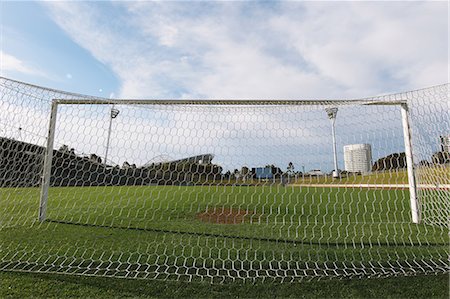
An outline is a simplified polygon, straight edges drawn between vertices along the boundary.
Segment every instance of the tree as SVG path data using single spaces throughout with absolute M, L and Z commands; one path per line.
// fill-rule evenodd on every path
M 97 154 L 90 154 L 89 159 L 90 160 L 93 162 L 99 163 L 100 164 L 102 163 L 102 159 L 101 157 L 96 155 Z
M 58 151 L 64 153 L 69 152 L 69 149 L 68 145 L 63 144 L 59 149 Z
M 421 160 L 419 163 L 420 166 L 424 166 L 427 167 L 431 166 L 431 163 L 429 161 L 425 160 Z
M 272 164 L 264 166 L 267 168 L 270 168 L 272 173 L 275 176 L 284 174 L 283 173 L 283 171 L 278 167 Z
M 400 153 L 394 153 L 382 158 L 378 159 L 374 164 L 372 167 L 372 171 L 376 171 L 391 170 L 406 168 L 407 167 L 406 160 L 406 156 L 404 152 Z
M 450 163 L 450 152 L 441 151 L 433 154 L 431 159 L 433 164 L 445 164 Z
M 250 173 L 250 169 L 246 166 L 244 166 L 241 168 L 241 172 L 240 173 L 244 180 L 247 178 Z
M 295 172 L 294 171 L 295 167 L 293 163 L 294 162 L 289 162 L 288 166 L 287 167 L 287 172 L 288 176 L 293 176 Z

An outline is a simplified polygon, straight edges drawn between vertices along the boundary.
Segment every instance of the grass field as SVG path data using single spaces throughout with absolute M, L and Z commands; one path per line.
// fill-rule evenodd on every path
M 408 184 L 408 178 L 407 171 L 403 169 L 392 172 L 388 171 L 384 172 L 376 172 L 368 174 L 360 175 L 352 175 L 344 176 L 338 179 L 334 179 L 330 176 L 324 176 L 300 177 L 292 183 L 295 184 L 309 184 L 307 183 L 316 184 L 333 184 L 337 185 L 342 184 Z
M 202 283 L 165 282 L 148 280 L 131 280 L 96 277 L 76 277 L 69 275 L 0 272 L 0 298 L 7 298 L 160 298 L 406 298 L 410 299 L 435 298 L 445 299 L 449 297 L 449 274 L 422 276 L 358 279 L 337 280 L 305 281 L 300 283 L 286 284 L 273 284 L 213 285 Z
M 373 190 L 268 186 L 199 186 L 195 187 L 155 186 L 127 187 L 80 187 L 50 188 L 47 221 L 43 223 L 36 222 L 39 202 L 39 190 L 34 188 L 0 189 L 0 210 L 5 211 L 0 232 L 2 243 L 0 268 L 33 271 L 74 273 L 183 280 L 225 281 L 261 277 L 281 278 L 288 280 L 311 276 L 383 276 L 403 273 L 445 271 L 449 238 L 447 228 L 411 223 L 407 190 Z M 196 215 L 208 209 L 220 210 L 224 207 L 248 211 L 246 220 L 236 225 L 201 222 Z

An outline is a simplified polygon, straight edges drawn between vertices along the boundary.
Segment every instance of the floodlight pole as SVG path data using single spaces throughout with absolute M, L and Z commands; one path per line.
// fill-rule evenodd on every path
M 48 132 L 47 143 L 45 150 L 44 162 L 42 175 L 41 182 L 42 186 L 41 187 L 40 201 L 39 210 L 39 216 L 38 218 L 40 222 L 45 221 L 46 217 L 47 206 L 49 186 L 50 186 L 51 168 L 52 162 L 54 141 L 57 115 L 58 101 L 54 99 L 52 101 Z
M 111 132 L 112 128 L 112 120 L 117 117 L 120 111 L 119 110 L 114 108 L 114 103 L 110 111 L 110 120 L 108 132 L 107 136 L 107 140 L 105 156 L 104 163 L 106 167 L 108 154 L 109 149 Z
M 332 174 L 333 178 L 337 178 L 339 177 L 338 168 L 337 155 L 335 131 L 335 124 L 338 108 L 334 107 L 335 108 L 327 108 L 326 111 L 328 116 L 331 121 L 332 125 L 332 135 L 333 149 L 334 165 L 334 169 Z
M 417 192 L 417 186 L 415 174 L 415 168 L 414 164 L 412 147 L 411 136 L 411 131 L 409 115 L 409 110 L 407 104 L 401 104 L 401 109 L 402 121 L 405 149 L 406 160 L 407 166 L 408 180 L 410 196 L 410 201 L 412 220 L 413 223 L 420 223 L 420 206 L 418 201 Z

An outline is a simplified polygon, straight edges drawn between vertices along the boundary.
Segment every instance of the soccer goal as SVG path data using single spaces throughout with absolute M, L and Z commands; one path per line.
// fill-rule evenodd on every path
M 136 100 L 104 99 L 62 92 L 0 78 L 0 207 L 3 212 L 0 224 L 0 237 L 4 240 L 0 252 L 0 269 L 124 277 L 216 282 L 273 280 L 285 282 L 324 277 L 368 277 L 448 271 L 450 194 L 450 125 L 448 84 L 410 92 L 353 100 Z

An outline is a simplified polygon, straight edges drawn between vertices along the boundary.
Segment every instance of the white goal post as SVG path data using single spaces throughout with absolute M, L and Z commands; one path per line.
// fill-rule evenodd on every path
M 410 118 L 409 116 L 407 103 L 402 103 L 401 106 L 402 123 L 403 129 L 405 148 L 406 159 L 407 167 L 408 180 L 410 196 L 411 214 L 413 223 L 420 223 L 420 212 L 419 208 L 420 204 L 418 203 L 416 179 L 414 162 L 413 157 L 413 150 L 411 138 Z
M 413 223 L 420 223 L 420 213 L 418 200 L 413 157 L 413 150 L 411 138 L 411 130 L 407 102 L 403 100 L 379 102 L 371 100 L 367 101 L 361 100 L 328 101 L 280 100 L 247 100 L 243 99 L 227 100 L 180 100 L 176 99 L 172 100 L 143 100 L 111 99 L 107 100 L 101 99 L 52 99 L 51 110 L 44 164 L 44 169 L 42 179 L 39 213 L 39 221 L 44 221 L 46 217 L 48 191 L 50 184 L 51 164 L 53 153 L 53 147 L 56 125 L 58 105 L 197 105 L 218 106 L 235 105 L 249 106 L 256 105 L 263 106 L 298 105 L 302 106 L 313 105 L 322 105 L 335 108 L 341 105 L 397 105 L 401 107 L 401 115 L 405 148 L 409 189 L 410 195 L 411 215 Z M 333 130 L 333 150 L 336 155 L 335 135 Z M 335 160 L 335 170 L 332 172 L 335 177 L 337 161 Z

